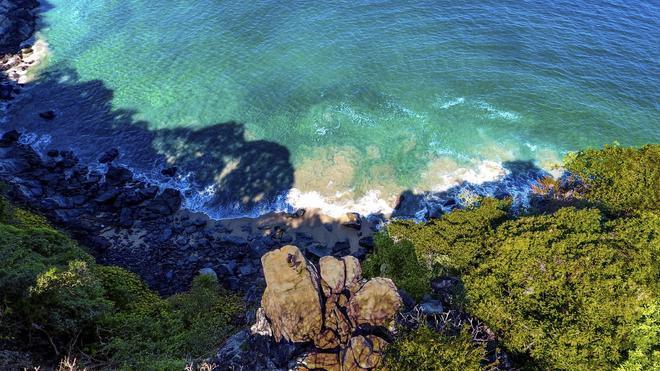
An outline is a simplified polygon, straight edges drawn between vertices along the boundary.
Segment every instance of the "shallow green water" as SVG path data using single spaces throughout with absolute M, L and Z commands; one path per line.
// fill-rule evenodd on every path
M 436 1 L 261 1 L 175 0 L 164 2 L 140 0 L 50 0 L 52 7 L 46 14 L 47 28 L 42 32 L 51 47 L 50 73 L 74 72 L 79 83 L 100 80 L 113 94 L 110 103 L 113 110 L 132 110 L 134 121 L 144 121 L 147 131 L 196 130 L 232 120 L 244 125 L 246 141 L 265 140 L 287 148 L 294 178 L 290 186 L 308 195 L 294 194 L 288 201 L 330 207 L 327 203 L 372 211 L 393 204 L 399 192 L 441 190 L 461 180 L 476 182 L 495 179 L 504 173 L 499 164 L 515 160 L 529 160 L 546 169 L 567 151 L 614 142 L 631 146 L 660 140 L 658 7 L 637 1 L 517 2 L 475 1 L 460 2 Z M 163 140 L 150 140 L 143 145 L 173 159 L 178 148 Z M 83 148 L 93 136 L 93 130 L 78 140 L 75 131 L 68 134 L 66 141 Z M 242 160 L 236 156 L 223 162 L 224 175 Z M 133 146 L 123 160 L 140 157 L 140 146 Z M 102 140 L 121 147 L 126 140 L 108 136 Z M 213 137 L 202 147 L 213 152 Z M 222 169 L 213 178 L 222 183 Z M 92 125 L 109 125 L 100 120 Z

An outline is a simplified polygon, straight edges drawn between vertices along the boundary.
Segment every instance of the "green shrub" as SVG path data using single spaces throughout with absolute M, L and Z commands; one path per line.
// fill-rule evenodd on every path
M 386 352 L 383 369 L 390 371 L 406 371 L 410 370 L 427 371 L 447 371 L 462 370 L 469 371 L 481 369 L 481 364 L 485 357 L 485 347 L 473 341 L 466 328 L 457 335 L 451 336 L 437 333 L 425 326 L 423 326 L 413 331 L 410 331 L 390 345 Z
M 607 222 L 598 210 L 578 210 L 567 208 L 548 216 L 525 217 L 502 224 L 489 242 L 492 255 L 477 267 L 463 276 L 470 312 L 483 320 L 493 329 L 502 331 L 504 345 L 513 352 L 530 356 L 538 367 L 556 369 L 579 369 L 612 368 L 623 361 L 631 346 L 631 335 L 643 313 L 643 309 L 657 297 L 658 253 L 660 246 L 660 218 L 654 213 L 645 213 L 633 218 L 619 219 Z
M 0 223 L 7 224 L 9 221 L 11 214 L 11 210 L 10 205 L 4 198 L 0 197 Z
M 660 302 L 656 297 L 656 301 L 643 309 L 643 315 L 636 326 L 630 334 L 634 348 L 628 353 L 628 358 L 617 370 L 624 371 L 660 370 Z
M 0 336 L 0 344 L 6 343 L 21 351 L 33 351 L 41 357 L 51 357 L 55 359 L 63 354 L 82 351 L 98 360 L 104 360 L 111 368 L 134 369 L 182 370 L 187 360 L 211 355 L 224 340 L 235 330 L 234 317 L 243 311 L 242 303 L 237 297 L 222 291 L 216 281 L 206 276 L 196 278 L 190 291 L 164 299 L 149 289 L 138 276 L 121 268 L 97 265 L 92 257 L 64 235 L 51 228 L 40 218 L 25 211 L 8 206 L 1 210 L 11 210 L 0 226 Z M 0 197 L 0 207 L 4 201 Z
M 425 263 L 433 267 L 435 275 L 448 274 L 458 274 L 473 266 L 481 260 L 487 251 L 487 238 L 491 236 L 498 225 L 507 219 L 507 213 L 510 206 L 510 200 L 483 199 L 474 207 L 463 210 L 457 210 L 444 215 L 438 219 L 434 219 L 424 224 L 417 224 L 410 222 L 394 222 L 388 226 L 389 235 L 396 240 L 407 240 L 412 242 L 418 257 L 422 258 Z
M 127 309 L 118 311 L 104 320 L 104 327 L 110 340 L 103 350 L 112 363 L 121 368 L 132 369 L 152 369 L 156 363 L 172 365 L 161 369 L 182 369 L 186 359 L 196 359 L 211 356 L 217 349 L 237 328 L 233 323 L 235 317 L 244 310 L 239 298 L 223 292 L 216 281 L 207 276 L 197 276 L 194 281 L 191 290 L 185 293 L 175 295 L 167 299 L 149 298 L 149 294 L 141 291 L 136 282 L 121 286 L 129 289 L 114 295 L 120 298 L 136 298 L 136 304 L 126 306 Z
M 415 249 L 410 241 L 394 242 L 386 233 L 380 233 L 375 236 L 375 245 L 374 252 L 363 262 L 362 267 L 365 276 L 369 278 L 374 277 L 386 277 L 392 279 L 399 289 L 402 289 L 418 301 L 430 288 L 430 280 L 431 274 L 430 269 L 419 261 Z
M 65 342 L 67 354 L 71 352 L 79 339 L 93 337 L 97 322 L 110 311 L 113 303 L 104 298 L 104 292 L 99 279 L 94 273 L 90 263 L 78 260 L 71 260 L 66 269 L 52 267 L 38 275 L 35 283 L 29 289 L 29 310 L 25 314 L 32 327 L 42 331 L 51 341 L 55 354 L 60 354 L 64 349 L 57 349 L 58 340 Z
M 25 228 L 52 228 L 50 224 L 47 219 L 40 215 L 33 213 L 21 208 L 12 208 L 11 213 L 12 211 L 10 223 L 17 226 Z
M 150 290 L 137 274 L 115 266 L 108 266 L 96 265 L 96 273 L 99 277 L 105 291 L 105 296 L 114 303 L 115 308 L 120 311 L 138 309 L 144 307 L 150 307 L 152 304 L 162 300 L 156 293 Z
M 572 154 L 565 159 L 565 168 L 586 183 L 586 198 L 612 212 L 628 212 L 638 210 L 660 210 L 660 156 L 660 144 L 650 144 L 638 149 L 613 146 L 607 146 L 601 150 L 591 149 L 582 151 Z

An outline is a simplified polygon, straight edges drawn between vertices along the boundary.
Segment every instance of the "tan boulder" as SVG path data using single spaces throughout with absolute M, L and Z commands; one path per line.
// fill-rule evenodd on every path
M 388 343 L 381 338 L 373 335 L 369 335 L 365 336 L 358 336 L 351 338 L 350 342 L 348 347 L 342 351 L 341 357 L 343 371 L 349 371 L 368 370 L 376 367 L 382 360 L 384 351 Z
M 353 256 L 345 256 L 341 258 L 344 263 L 345 269 L 345 281 L 344 285 L 352 292 L 355 292 L 362 280 L 362 275 L 361 266 L 358 259 Z
M 320 335 L 323 321 L 321 310 L 321 303 L 318 290 L 318 278 L 313 265 L 309 264 L 297 247 L 289 245 L 265 254 L 261 259 L 267 286 L 263 295 L 261 303 L 264 313 L 269 320 L 275 341 L 279 341 L 283 338 L 293 342 L 301 342 L 312 341 Z
M 341 344 L 347 344 L 353 331 L 353 329 L 349 321 L 346 317 L 344 313 L 340 308 L 340 302 L 346 302 L 344 295 L 335 295 L 327 299 L 325 306 L 325 326 L 336 334 Z
M 355 327 L 365 324 L 376 326 L 382 326 L 392 330 L 395 317 L 401 305 L 401 299 L 393 282 L 389 278 L 372 278 L 360 288 L 350 299 L 348 306 L 348 314 Z
M 329 328 L 324 328 L 314 341 L 314 345 L 319 349 L 328 350 L 338 348 L 340 345 L 340 339 L 337 335 L 333 330 Z
M 329 296 L 333 293 L 339 293 L 344 289 L 345 279 L 345 274 L 346 270 L 344 261 L 331 256 L 324 256 L 319 260 L 320 273 L 322 286 L 325 296 Z
M 346 271 L 346 276 L 344 284 L 349 290 L 359 284 L 362 280 L 362 268 L 360 265 L 360 261 L 356 257 L 348 255 L 340 259 L 344 262 L 344 266 Z
M 319 369 L 329 371 L 342 371 L 340 362 L 339 355 L 335 353 L 319 353 L 318 352 L 306 354 L 301 363 L 306 369 L 313 370 Z

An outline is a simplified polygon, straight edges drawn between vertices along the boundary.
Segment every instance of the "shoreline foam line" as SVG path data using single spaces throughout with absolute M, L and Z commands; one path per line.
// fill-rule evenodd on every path
M 535 167 L 513 171 L 506 168 L 503 163 L 487 160 L 480 161 L 473 167 L 460 167 L 453 170 L 434 174 L 434 180 L 441 180 L 430 187 L 405 191 L 398 195 L 384 195 L 378 190 L 370 190 L 358 198 L 347 198 L 343 194 L 341 200 L 333 199 L 316 191 L 303 191 L 294 187 L 270 200 L 265 200 L 248 209 L 238 203 L 222 207 L 214 207 L 208 206 L 215 194 L 213 185 L 203 188 L 198 187 L 194 181 L 194 173 L 186 173 L 174 178 L 166 178 L 159 174 L 163 166 L 156 167 L 148 171 L 132 166 L 124 160 L 116 164 L 131 170 L 135 179 L 163 188 L 174 188 L 180 191 L 184 199 L 183 207 L 190 211 L 203 213 L 215 220 L 223 220 L 241 218 L 257 218 L 266 214 L 279 212 L 290 213 L 300 209 L 315 209 L 335 219 L 353 211 L 362 215 L 381 215 L 388 218 L 395 216 L 409 219 L 422 220 L 426 219 L 431 215 L 448 212 L 455 208 L 467 206 L 477 197 L 511 197 L 515 208 L 527 208 L 532 186 L 541 178 L 547 176 L 557 177 L 557 172 Z M 51 136 L 26 132 L 21 137 L 21 143 L 30 145 L 44 157 Z M 405 192 L 413 197 L 415 201 L 408 201 L 406 213 L 396 209 Z M 103 173 L 107 170 L 107 165 L 90 162 L 87 166 Z

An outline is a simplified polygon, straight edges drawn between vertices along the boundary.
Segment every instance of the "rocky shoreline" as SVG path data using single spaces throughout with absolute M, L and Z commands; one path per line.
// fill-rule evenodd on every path
M 136 179 L 130 169 L 113 164 L 120 153 L 113 151 L 102 155 L 98 170 L 81 164 L 73 152 L 52 150 L 42 156 L 30 146 L 20 143 L 20 134 L 15 131 L 4 133 L 0 142 L 0 180 L 7 184 L 9 197 L 48 217 L 54 224 L 68 232 L 94 255 L 101 264 L 118 265 L 138 273 L 150 287 L 165 295 L 185 290 L 200 269 L 212 269 L 226 289 L 244 293 L 248 302 L 256 302 L 265 287 L 259 259 L 268 251 L 293 243 L 300 247 L 307 258 L 314 262 L 326 255 L 364 257 L 372 245 L 377 224 L 356 214 L 337 219 L 327 217 L 314 210 L 300 210 L 294 214 L 272 213 L 255 219 L 245 218 L 216 221 L 201 213 L 194 213 L 181 208 L 182 196 L 178 190 L 170 188 L 163 189 Z
M 38 0 L 0 0 L 0 55 L 7 54 L 16 53 L 21 44 L 31 38 L 34 34 L 37 26 L 39 2 Z
M 361 348 L 343 338 L 331 353 L 311 343 L 299 340 L 279 342 L 267 333 L 264 324 L 271 325 L 278 320 L 263 297 L 275 299 L 266 289 L 268 277 L 264 257 L 287 245 L 296 245 L 296 254 L 310 266 L 318 266 L 325 286 L 314 289 L 338 300 L 345 291 L 340 284 L 332 291 L 335 273 L 347 272 L 347 268 L 330 270 L 330 276 L 327 268 L 337 264 L 338 260 L 328 257 L 344 258 L 340 262 L 352 262 L 356 268 L 373 246 L 373 236 L 379 224 L 373 219 L 350 214 L 338 219 L 327 217 L 314 210 L 299 210 L 293 214 L 275 213 L 252 219 L 213 220 L 204 214 L 191 212 L 182 208 L 182 195 L 177 189 L 163 188 L 135 179 L 130 169 L 114 164 L 119 155 L 118 151 L 101 154 L 99 166 L 82 165 L 73 152 L 52 150 L 42 155 L 29 145 L 20 143 L 21 135 L 15 131 L 3 133 L 0 139 L 0 181 L 8 198 L 44 215 L 55 226 L 67 232 L 91 253 L 100 264 L 121 266 L 139 274 L 151 288 L 165 295 L 187 290 L 196 274 L 214 275 L 226 289 L 242 294 L 246 301 L 246 314 L 240 321 L 247 328 L 233 335 L 219 350 L 215 359 L 222 369 L 240 369 L 246 367 L 257 369 L 285 369 L 301 364 L 310 369 L 319 362 L 354 362 L 345 359 L 345 349 L 372 349 L 378 340 L 379 332 L 364 334 L 352 327 L 347 332 L 364 341 Z M 465 313 L 444 310 L 441 301 L 425 297 L 419 305 L 403 292 L 394 290 L 391 297 L 401 297 L 403 310 L 396 318 L 396 322 L 404 326 L 414 326 L 427 318 L 431 326 L 442 328 L 470 325 L 481 341 L 494 344 L 496 335 Z M 432 290 L 440 297 L 451 295 L 457 282 L 446 277 L 432 282 Z M 494 346 L 489 357 L 507 366 L 508 357 Z M 260 306 L 267 308 L 260 317 L 256 309 Z M 370 358 L 356 358 L 356 362 L 367 362 Z M 252 333 L 246 326 L 257 323 Z M 269 285 L 274 285 L 272 271 Z M 264 323 L 263 314 L 271 317 Z M 334 302 L 327 298 L 321 302 Z
M 22 91 L 23 85 L 30 82 L 33 78 L 34 71 L 45 59 L 48 53 L 47 43 L 43 40 L 32 40 L 35 36 L 38 24 L 40 4 L 38 0 L 0 0 L 0 114 L 4 115 L 8 104 Z M 0 123 L 4 120 L 0 117 Z

